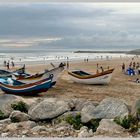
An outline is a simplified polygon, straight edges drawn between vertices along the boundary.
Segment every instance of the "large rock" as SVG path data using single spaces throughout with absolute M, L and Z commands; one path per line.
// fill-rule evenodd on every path
M 123 128 L 119 125 L 114 122 L 113 120 L 107 119 L 102 119 L 99 124 L 99 126 L 96 131 L 95 134 L 96 135 L 100 135 L 111 136 L 115 137 L 113 136 L 121 136 L 119 137 L 124 136 L 128 136 L 129 135 L 124 128 Z
M 19 111 L 13 111 L 10 116 L 11 121 L 14 122 L 28 121 L 30 118 L 31 117 L 27 114 Z
M 127 105 L 122 101 L 118 99 L 114 98 L 107 98 L 105 99 L 94 109 L 91 108 L 88 112 L 85 112 L 87 113 L 86 116 L 89 116 L 84 119 L 86 120 L 82 119 L 82 122 L 86 123 L 87 122 L 88 122 L 93 119 L 112 119 L 116 117 L 123 117 L 129 114 L 129 111 Z M 83 112 L 82 114 L 82 118 L 85 118 L 83 117 L 85 116 Z
M 67 124 L 66 119 L 66 118 L 70 116 L 74 117 L 80 114 L 80 111 L 69 111 L 56 118 L 52 120 L 53 125 L 54 124 L 58 124 L 58 122 L 60 126 L 60 123 L 64 122 L 63 123 L 65 122 L 65 124 Z
M 9 118 L 1 120 L 0 119 L 0 124 L 10 124 L 11 123 L 11 119 Z
M 0 95 L 0 109 L 4 114 L 5 117 L 9 117 L 9 116 L 13 110 L 11 106 L 11 104 L 19 101 L 20 99 L 20 98 L 14 95 L 6 94 L 2 94 L 4 95 Z
M 90 113 L 94 111 L 95 107 L 93 104 L 89 104 L 89 105 L 83 107 L 82 111 L 81 112 L 81 120 L 83 123 L 88 122 L 91 118 L 91 117 Z
M 60 115 L 61 115 L 66 112 L 70 110 L 70 108 L 68 104 L 66 104 L 68 103 L 64 101 L 59 99 L 53 98 L 50 98 L 46 99 L 43 101 L 35 105 L 34 105 L 29 109 L 28 114 L 30 115 L 32 120 L 41 120 L 52 119 Z
M 132 107 L 132 109 L 131 114 L 139 118 L 140 120 L 140 99 L 136 100 L 136 101 Z
M 30 129 L 36 126 L 37 124 L 33 121 L 22 121 L 24 122 L 19 122 L 18 125 L 18 127 L 21 127 L 25 129 Z
M 98 103 L 94 101 L 94 102 L 89 100 L 83 99 L 79 99 L 75 98 L 77 99 L 72 99 L 72 101 L 74 105 L 74 110 L 76 111 L 80 111 L 85 107 L 89 105 L 97 106 L 98 104 Z

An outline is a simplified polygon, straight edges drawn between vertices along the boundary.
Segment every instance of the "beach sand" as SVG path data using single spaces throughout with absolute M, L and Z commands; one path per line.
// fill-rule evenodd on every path
M 40 98 L 54 97 L 67 99 L 74 98 L 81 98 L 93 100 L 93 101 L 98 102 L 102 101 L 104 98 L 109 97 L 113 97 L 121 99 L 125 101 L 128 105 L 132 105 L 136 100 L 136 99 L 140 98 L 140 84 L 132 82 L 128 81 L 130 80 L 135 80 L 136 78 L 140 78 L 140 75 L 133 76 L 129 76 L 122 73 L 121 70 L 121 66 L 123 62 L 125 63 L 127 67 L 132 60 L 131 58 L 115 58 L 111 60 L 99 60 L 97 61 L 89 60 L 89 62 L 80 61 L 70 62 L 70 66 L 69 70 L 77 69 L 81 69 L 87 71 L 87 72 L 96 73 L 96 65 L 97 63 L 105 69 L 106 67 L 106 70 L 108 66 L 111 68 L 115 68 L 115 69 L 112 76 L 111 82 L 107 85 L 86 85 L 75 83 L 74 82 L 70 80 L 68 73 L 67 75 L 67 70 L 64 70 L 61 74 L 55 86 L 47 91 L 46 93 L 41 93 Z M 35 73 L 37 72 L 44 71 L 44 69 L 51 69 L 52 67 L 51 65 L 41 64 L 42 65 L 37 64 L 35 65 L 26 65 L 27 71 L 28 72 Z M 132 61 L 139 62 L 140 62 L 140 58 L 136 58 Z M 33 98 L 31 97 L 25 97 L 28 98 Z

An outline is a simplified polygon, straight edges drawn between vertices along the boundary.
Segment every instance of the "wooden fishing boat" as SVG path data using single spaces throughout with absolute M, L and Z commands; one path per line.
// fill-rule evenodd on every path
M 1 78 L 4 77 L 12 77 L 11 72 L 6 70 L 2 70 L 1 68 L 0 72 L 0 76 Z
M 51 82 L 52 82 L 53 75 L 50 75 L 48 78 L 42 79 L 36 82 L 29 84 L 25 84 L 19 81 L 13 79 L 12 78 L 10 83 L 8 80 L 5 80 L 5 82 L 0 82 L 0 86 L 1 90 L 5 92 L 6 93 L 10 94 L 23 95 L 35 95 L 40 93 L 43 92 L 47 91 L 51 86 Z
M 25 71 L 25 66 L 23 66 L 23 67 L 18 69 L 14 71 L 5 70 L 1 69 L 0 72 L 0 78 L 4 77 L 2 78 L 7 77 L 12 77 L 12 75 L 19 77 L 18 76 L 26 77 L 24 76 L 29 76 L 29 74 L 26 74 Z
M 111 70 L 107 70 L 100 73 L 94 74 L 90 74 L 80 70 L 77 70 L 69 72 L 67 73 L 69 74 L 71 79 L 75 82 L 85 84 L 108 84 L 110 82 L 112 75 L 112 74 L 114 70 L 115 69 L 109 69 Z
M 64 69 L 65 64 L 62 64 L 62 62 L 59 66 L 50 70 L 47 70 L 43 73 L 33 75 L 24 77 L 19 77 L 15 79 L 23 83 L 30 84 L 28 83 L 33 83 L 37 81 L 45 78 L 52 74 L 53 74 L 53 78 L 52 81 L 51 86 L 55 85 L 56 82 L 59 75 Z

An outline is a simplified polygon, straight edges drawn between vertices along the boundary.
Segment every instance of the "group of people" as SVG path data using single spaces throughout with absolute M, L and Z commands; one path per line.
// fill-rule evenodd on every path
M 126 70 L 126 66 L 124 62 L 122 65 L 122 72 L 124 73 L 128 72 L 130 76 L 131 75 L 140 74 L 140 63 L 138 62 L 133 61 L 135 62 L 131 62 L 130 61 L 129 66 Z
M 88 62 L 89 60 L 90 59 L 86 58 L 85 57 L 84 62 Z
M 8 61 L 4 60 L 4 67 L 7 67 L 7 70 L 10 70 L 10 61 Z M 15 66 L 15 64 L 12 60 L 11 63 L 12 68 L 16 67 Z
M 97 75 L 101 69 L 101 72 L 104 72 L 104 68 L 101 66 L 99 66 L 98 62 L 96 66 L 97 68 L 97 73 L 96 71 Z M 109 66 L 107 68 L 109 71 Z

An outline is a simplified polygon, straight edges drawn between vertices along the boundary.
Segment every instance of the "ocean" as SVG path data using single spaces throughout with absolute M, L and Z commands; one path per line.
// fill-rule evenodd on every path
M 42 64 L 46 64 L 52 62 L 66 62 L 67 60 L 71 61 L 80 60 L 88 59 L 89 61 L 92 60 L 105 60 L 105 59 L 109 60 L 113 58 L 120 57 L 129 57 L 130 55 L 123 54 L 122 52 L 121 54 L 115 53 L 75 53 L 74 54 L 75 50 L 58 50 L 54 49 L 56 50 L 1 50 L 0 53 L 0 66 L 2 66 L 4 61 L 15 61 L 13 62 L 17 65 L 29 64 L 29 65 L 38 63 Z

